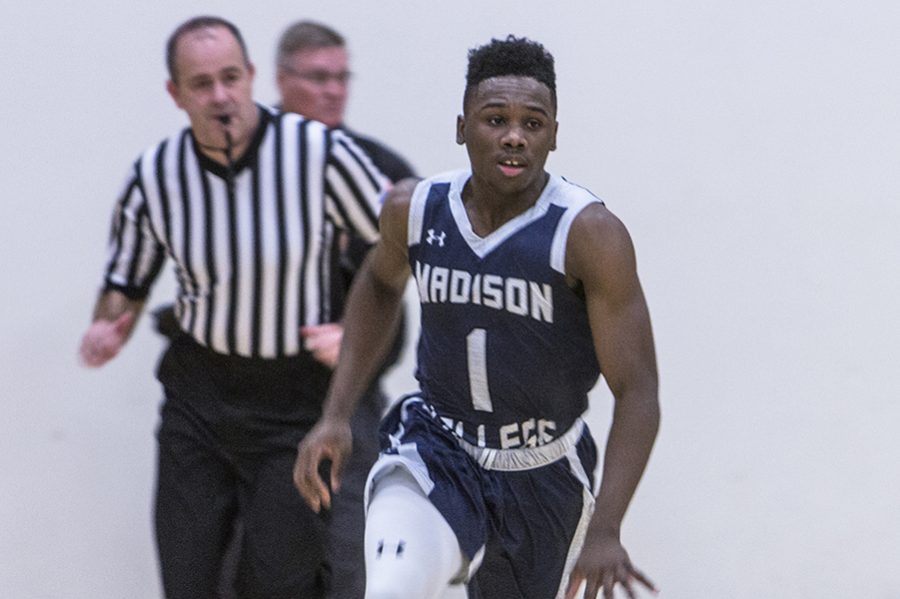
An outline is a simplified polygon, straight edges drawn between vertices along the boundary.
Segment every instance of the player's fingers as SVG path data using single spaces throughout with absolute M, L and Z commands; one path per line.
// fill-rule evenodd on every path
M 612 570 L 613 580 L 612 585 L 620 584 L 629 599 L 636 599 L 632 585 L 633 578 L 631 574 L 631 569 L 630 564 L 626 563 L 617 566 Z
M 313 477 L 307 480 L 307 491 L 310 505 L 317 514 L 322 509 L 330 509 L 330 499 L 327 487 L 323 480 L 318 475 L 314 475 Z
M 340 490 L 341 481 L 343 474 L 345 461 L 341 455 L 335 455 L 332 459 L 330 473 L 331 489 L 336 492 Z
M 318 472 L 318 468 L 322 461 L 322 454 L 317 450 L 313 450 L 301 444 L 301 448 L 296 462 L 295 483 L 301 495 L 317 514 L 323 506 L 327 508 L 330 504 L 327 487 Z
M 303 499 L 308 503 L 306 496 L 306 490 L 303 481 L 303 474 L 304 470 L 303 465 L 299 454 L 295 461 L 292 473 L 293 483 L 296 489 Z
M 598 580 L 589 577 L 585 579 L 584 593 L 582 594 L 583 599 L 596 599 L 601 589 L 601 586 Z
M 573 571 L 570 577 L 566 592 L 565 599 L 574 599 L 581 584 L 584 580 L 584 576 L 580 574 Z
M 307 483 L 305 472 L 305 468 L 297 461 L 294 471 L 294 485 L 303 499 L 316 514 L 320 511 L 320 503 L 316 495 Z
M 626 594 L 629 599 L 636 599 L 635 593 L 631 583 L 632 579 L 626 575 L 618 580 L 624 589 Z
M 320 507 L 326 509 L 331 509 L 331 492 L 328 485 L 320 472 L 320 468 L 326 460 L 333 462 L 334 458 L 333 453 L 326 448 L 320 448 L 317 452 L 315 463 L 310 463 L 307 473 L 309 483 L 317 497 Z
M 631 576 L 639 582 L 649 590 L 655 593 L 659 592 L 655 584 L 642 572 L 632 567 L 631 570 Z
M 608 570 L 604 572 L 602 581 L 603 595 L 604 599 L 614 599 L 614 588 L 616 582 L 614 574 Z
M 320 476 L 317 476 L 315 486 L 321 508 L 328 510 L 331 508 L 331 494 L 327 484 Z

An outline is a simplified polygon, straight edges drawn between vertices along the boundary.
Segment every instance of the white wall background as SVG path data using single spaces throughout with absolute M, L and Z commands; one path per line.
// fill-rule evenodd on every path
M 145 319 L 123 356 L 98 373 L 78 368 L 74 355 L 99 283 L 110 209 L 127 167 L 142 149 L 186 122 L 164 92 L 163 43 L 182 19 L 210 11 L 232 19 L 243 29 L 258 69 L 258 98 L 272 101 L 274 42 L 288 21 L 316 17 L 342 30 L 350 39 L 356 76 L 348 123 L 401 149 L 424 174 L 464 165 L 465 153 L 453 143 L 454 119 L 460 107 L 467 48 L 511 32 L 543 41 L 558 59 L 560 146 L 549 167 L 600 194 L 632 230 L 657 337 L 664 415 L 659 443 L 625 524 L 624 537 L 634 559 L 673 599 L 818 598 L 900 599 L 900 443 L 897 439 L 900 338 L 900 4 L 888 0 L 702 1 L 599 2 L 396 1 L 323 3 L 174 0 L 64 3 L 35 1 L 4 4 L 0 28 L 0 221 L 2 308 L 0 319 L 0 596 L 20 599 L 160 597 L 150 521 L 159 389 L 152 373 L 161 345 Z M 591 417 L 602 440 L 610 407 L 608 394 L 597 391 Z M 408 363 L 391 376 L 396 393 L 410 386 Z M 171 296 L 171 281 L 161 281 L 151 305 Z

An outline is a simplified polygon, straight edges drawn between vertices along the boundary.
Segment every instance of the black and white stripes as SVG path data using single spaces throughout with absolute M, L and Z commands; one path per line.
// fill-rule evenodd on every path
M 329 257 L 337 228 L 347 228 L 371 242 L 376 238 L 381 195 L 390 183 L 346 134 L 291 114 L 275 114 L 263 109 L 259 132 L 247 152 L 237 162 L 233 172 L 200 154 L 188 129 L 151 148 L 139 158 L 116 207 L 110 243 L 106 285 L 136 300 L 146 297 L 166 255 L 174 259 L 179 291 L 175 310 L 182 328 L 200 343 L 220 353 L 269 358 L 297 354 L 300 350 L 299 326 L 331 321 Z M 233 178 L 233 193 L 229 193 L 229 178 Z

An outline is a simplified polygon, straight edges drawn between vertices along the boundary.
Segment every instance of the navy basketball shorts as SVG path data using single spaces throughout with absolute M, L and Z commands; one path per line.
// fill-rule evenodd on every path
M 370 474 L 366 489 L 366 506 L 372 489 L 382 475 L 397 467 L 405 467 L 451 527 L 468 562 L 467 580 L 470 599 L 496 598 L 549 599 L 563 597 L 570 573 L 580 552 L 594 503 L 592 490 L 597 451 L 589 430 L 582 420 L 554 441 L 542 446 L 503 450 L 473 446 L 458 436 L 441 420 L 435 409 L 415 395 L 400 400 L 386 415 L 381 426 L 382 451 Z

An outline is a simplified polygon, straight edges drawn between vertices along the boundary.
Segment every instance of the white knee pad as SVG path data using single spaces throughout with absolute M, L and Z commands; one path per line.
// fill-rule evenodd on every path
M 438 599 L 445 596 L 449 583 L 460 574 L 464 561 L 458 542 L 450 526 L 428 499 L 410 474 L 403 467 L 397 467 L 379 479 L 376 484 L 368 508 L 365 531 L 366 599 Z M 450 592 L 453 597 L 466 596 L 458 594 L 461 585 L 455 585 Z

